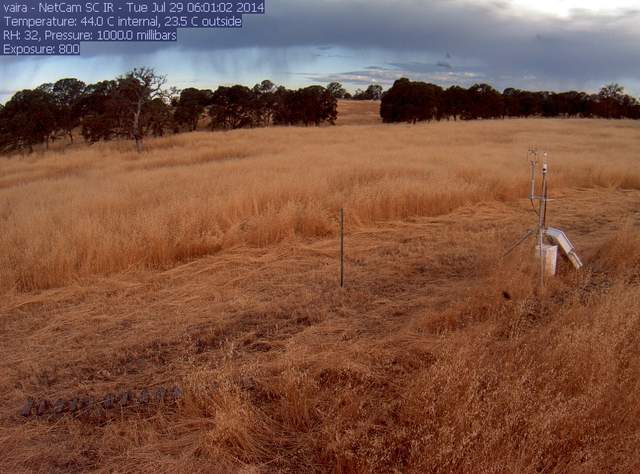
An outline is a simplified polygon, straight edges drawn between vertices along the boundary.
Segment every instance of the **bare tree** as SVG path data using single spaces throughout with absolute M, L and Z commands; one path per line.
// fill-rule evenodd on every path
M 606 99 L 620 100 L 624 94 L 624 87 L 623 87 L 616 83 L 612 83 L 606 85 L 600 90 L 599 95 L 601 98 Z
M 146 108 L 154 101 L 158 99 L 165 102 L 170 97 L 171 92 L 164 89 L 166 82 L 166 76 L 157 75 L 152 68 L 143 67 L 134 69 L 120 79 L 120 86 L 121 90 L 128 99 L 132 115 L 131 130 L 131 134 L 136 143 L 136 148 L 138 152 L 142 152 L 144 148 L 143 138 L 144 140 L 145 129 L 142 118 Z

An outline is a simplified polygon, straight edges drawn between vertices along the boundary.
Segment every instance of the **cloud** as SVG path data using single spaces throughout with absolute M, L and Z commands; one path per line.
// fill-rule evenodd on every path
M 246 17 L 243 30 L 180 30 L 178 45 L 163 45 L 155 43 L 123 44 L 83 44 L 83 56 L 86 61 L 99 60 L 109 55 L 122 65 L 153 61 L 161 67 L 163 57 L 172 57 L 171 67 L 178 71 L 191 68 L 190 76 L 198 76 L 204 57 L 214 65 L 221 56 L 225 70 L 289 71 L 316 70 L 321 65 L 323 70 L 306 74 L 309 80 L 344 77 L 344 82 L 356 85 L 366 80 L 389 81 L 400 73 L 418 79 L 467 81 L 469 77 L 477 77 L 497 85 L 556 89 L 593 87 L 606 82 L 630 80 L 636 85 L 640 74 L 640 12 L 634 9 L 618 10 L 601 15 L 585 10 L 576 10 L 564 17 L 554 17 L 525 10 L 510 0 L 398 0 L 391 2 L 387 0 L 270 0 L 267 4 L 267 15 Z M 19 72 L 25 63 L 20 60 L 13 65 Z M 0 65 L 4 68 L 6 58 L 0 58 Z M 176 72 L 163 70 L 171 77 Z
M 443 57 L 447 52 L 456 57 L 479 60 L 497 72 L 518 68 L 536 69 L 547 74 L 567 75 L 600 73 L 603 67 L 613 74 L 630 71 L 638 74 L 640 66 L 639 28 L 640 14 L 633 10 L 622 11 L 617 14 L 597 15 L 584 12 L 570 19 L 556 18 L 520 12 L 508 2 L 473 2 L 457 0 L 410 1 L 353 0 L 302 2 L 298 0 L 271 0 L 267 17 L 250 17 L 243 31 L 216 31 L 192 30 L 181 33 L 182 48 L 191 49 L 229 48 L 255 46 L 279 48 L 294 46 L 322 46 L 327 51 L 329 45 L 355 49 L 380 49 L 438 53 Z
M 444 68 L 438 63 L 426 63 L 411 62 L 407 63 L 393 63 L 381 66 L 368 66 L 362 69 L 345 72 L 323 75 L 311 74 L 307 76 L 311 82 L 326 83 L 335 81 L 356 86 L 364 86 L 374 83 L 389 87 L 396 80 L 403 77 L 409 77 L 414 80 L 418 80 L 445 85 L 459 84 L 469 86 L 484 80 L 486 76 L 481 72 L 462 70 L 456 70 L 449 64 Z

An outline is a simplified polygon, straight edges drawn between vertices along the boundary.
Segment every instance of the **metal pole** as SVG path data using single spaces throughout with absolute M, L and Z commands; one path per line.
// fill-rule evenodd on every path
M 343 288 L 344 286 L 344 209 L 341 208 L 340 211 L 340 287 Z
M 539 217 L 538 231 L 539 233 L 538 239 L 540 256 L 540 294 L 543 290 L 545 281 L 545 262 L 543 246 L 544 246 L 544 238 L 546 222 L 545 223 L 546 215 L 547 180 L 547 164 L 545 162 L 542 169 L 543 176 L 542 181 L 542 186 L 540 198 Z
M 532 202 L 535 198 L 535 184 L 536 178 L 535 180 L 536 164 L 536 157 L 530 152 L 531 175 L 531 179 L 530 183 L 531 183 L 530 199 Z
M 511 246 L 508 250 L 502 257 L 502 258 L 506 258 L 508 256 L 521 244 L 534 234 L 535 234 L 535 230 L 532 229 L 527 232 L 524 236 Z

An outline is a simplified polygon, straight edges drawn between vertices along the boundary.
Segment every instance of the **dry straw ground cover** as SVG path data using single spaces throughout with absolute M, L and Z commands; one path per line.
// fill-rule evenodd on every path
M 636 472 L 640 467 L 637 447 L 640 442 L 640 169 L 638 165 L 639 125 L 628 121 L 508 120 L 483 122 L 385 126 L 373 124 L 189 134 L 152 140 L 140 156 L 125 142 L 73 148 L 32 157 L 0 161 L 0 435 L 1 472 L 49 472 L 62 471 L 135 472 Z M 534 222 L 528 210 L 526 149 L 535 143 L 550 150 L 554 197 L 549 219 L 571 235 L 588 267 L 579 276 L 564 263 L 541 303 L 536 299 L 529 247 L 500 262 L 501 250 Z M 176 384 L 185 390 L 181 404 L 147 410 L 128 409 L 88 418 L 22 419 L 18 411 L 26 398 L 65 398 Z M 337 210 L 347 208 L 347 288 L 337 286 Z M 351 110 L 354 125 L 369 122 Z

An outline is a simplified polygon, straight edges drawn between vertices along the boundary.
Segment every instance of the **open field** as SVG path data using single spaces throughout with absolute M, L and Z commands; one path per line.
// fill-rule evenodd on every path
M 200 132 L 148 141 L 144 155 L 135 154 L 130 143 L 99 144 L 0 163 L 0 472 L 98 471 L 113 472 L 637 472 L 640 468 L 640 195 L 640 124 L 626 121 L 522 120 L 387 126 L 369 123 L 371 110 L 360 120 L 354 110 L 346 126 L 318 128 L 283 128 L 216 133 Z M 578 276 L 565 262 L 540 303 L 534 296 L 535 278 L 528 246 L 501 262 L 502 250 L 535 222 L 528 200 L 526 149 L 533 144 L 550 150 L 552 202 L 548 219 L 570 235 L 588 267 Z M 129 407 L 82 417 L 24 419 L 18 414 L 25 400 L 99 395 L 159 386 L 181 385 L 185 395 L 178 406 Z M 340 206 L 347 212 L 347 286 L 338 289 L 337 217 Z
M 380 101 L 374 101 L 341 100 L 343 101 L 339 101 L 339 113 L 337 123 L 337 125 L 370 125 L 381 124 L 382 120 L 380 116 Z

